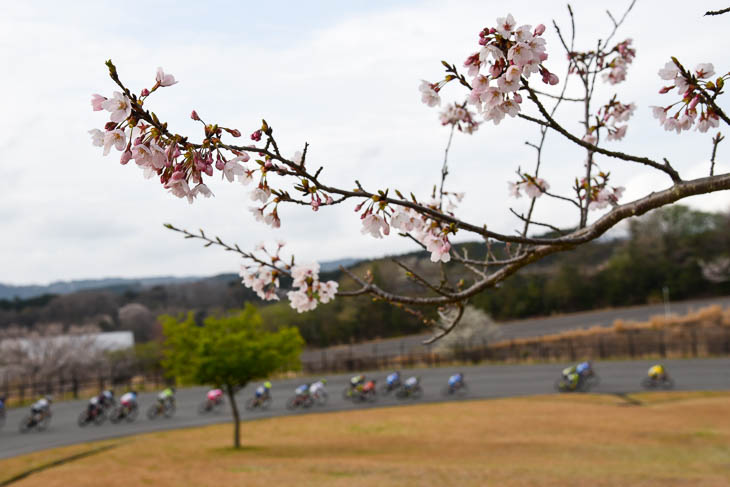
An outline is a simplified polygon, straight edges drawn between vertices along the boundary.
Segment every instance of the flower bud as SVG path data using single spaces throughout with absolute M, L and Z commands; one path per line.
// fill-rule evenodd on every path
M 537 25 L 534 31 L 534 35 L 536 36 L 540 36 L 541 35 L 545 32 L 546 28 L 544 24 L 541 24 Z
M 149 96 L 150 92 L 147 88 L 144 88 L 141 92 L 141 96 L 145 96 L 143 97 Z
M 117 123 L 115 122 L 110 122 L 107 122 L 104 127 L 106 131 L 111 131 L 116 129 L 117 125 Z
M 251 137 L 251 140 L 258 141 L 260 141 L 262 136 L 262 130 L 259 129 L 252 133 L 250 137 Z
M 196 121 L 200 121 L 200 119 L 196 111 L 194 109 L 191 113 L 190 117 L 191 119 Z
M 127 149 L 122 154 L 120 160 L 120 164 L 125 165 L 131 160 L 132 156 L 131 150 Z

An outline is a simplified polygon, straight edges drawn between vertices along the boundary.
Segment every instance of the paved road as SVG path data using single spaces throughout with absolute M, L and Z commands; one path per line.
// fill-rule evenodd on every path
M 53 419 L 48 431 L 19 434 L 17 427 L 27 410 L 10 410 L 7 421 L 0 433 L 0 459 L 44 449 L 66 445 L 154 431 L 204 425 L 230 420 L 229 410 L 206 416 L 197 415 L 197 407 L 207 390 L 199 387 L 177 391 L 177 414 L 171 419 L 148 420 L 142 413 L 134 423 L 90 425 L 82 429 L 76 425 L 77 415 L 86 406 L 84 401 L 63 402 L 53 406 Z M 554 383 L 565 364 L 543 364 L 539 365 L 489 365 L 459 368 L 465 375 L 470 390 L 468 398 L 492 398 L 552 393 Z M 328 377 L 329 400 L 326 405 L 292 413 L 286 410 L 284 405 L 298 383 L 297 379 L 276 381 L 273 385 L 273 403 L 269 411 L 261 412 L 242 411 L 242 416 L 246 420 L 290 414 L 302 414 L 319 411 L 335 411 L 413 403 L 413 401 L 400 401 L 391 396 L 378 398 L 376 403 L 355 405 L 340 396 L 347 383 L 348 375 L 337 375 Z M 668 360 L 664 362 L 680 390 L 730 390 L 730 358 L 709 359 Z M 623 393 L 640 391 L 639 383 L 651 363 L 647 361 L 623 361 L 619 362 L 595 362 L 595 368 L 602 381 L 592 392 L 607 393 Z M 433 368 L 402 372 L 406 376 L 412 373 L 421 376 L 424 395 L 418 402 L 429 402 L 452 400 L 441 396 L 441 391 L 448 378 L 457 368 Z M 245 400 L 253 395 L 252 384 L 238 394 L 237 403 L 242 406 Z M 154 394 L 140 394 L 140 404 L 143 412 L 154 400 Z M 372 375 L 380 381 L 384 380 L 385 373 Z
M 612 326 L 615 320 L 620 319 L 627 321 L 646 321 L 654 315 L 664 315 L 664 304 L 656 304 L 623 308 L 558 315 L 550 317 L 519 320 L 500 323 L 501 340 L 531 337 L 557 333 L 568 330 L 598 326 L 607 327 Z M 393 355 L 412 352 L 419 353 L 427 350 L 422 342 L 431 335 L 421 334 L 399 338 L 379 340 L 352 345 L 344 345 L 320 349 L 309 349 L 304 351 L 301 356 L 303 362 L 320 362 L 324 358 L 330 361 L 338 357 L 363 357 Z M 677 302 L 670 303 L 670 313 L 682 315 L 712 305 L 719 305 L 725 308 L 730 308 L 730 296 Z

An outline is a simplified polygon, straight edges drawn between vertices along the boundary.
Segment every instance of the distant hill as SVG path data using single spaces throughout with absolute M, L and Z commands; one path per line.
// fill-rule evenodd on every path
M 236 273 L 226 273 L 215 276 L 207 277 L 196 276 L 180 277 L 168 276 L 137 278 L 110 278 L 62 281 L 57 281 L 45 286 L 39 285 L 13 286 L 13 285 L 0 283 L 0 300 L 28 299 L 46 295 L 62 295 L 91 290 L 106 290 L 119 293 L 131 291 L 139 292 L 144 289 L 159 286 L 190 283 L 209 280 L 229 282 L 239 278 Z M 359 262 L 358 259 L 347 258 L 320 263 L 322 272 L 336 271 L 340 266 L 349 267 Z

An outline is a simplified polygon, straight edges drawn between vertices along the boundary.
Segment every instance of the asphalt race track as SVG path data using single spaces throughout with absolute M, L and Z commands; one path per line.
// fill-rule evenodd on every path
M 245 400 L 252 396 L 256 384 L 252 384 L 236 395 L 243 420 L 314 412 L 337 411 L 459 399 L 442 397 L 441 392 L 449 376 L 456 371 L 462 371 L 470 391 L 464 398 L 492 398 L 554 393 L 554 383 L 565 364 L 542 364 L 538 365 L 490 365 L 456 368 L 450 367 L 402 371 L 403 380 L 412 373 L 420 377 L 425 396 L 418 400 L 399 400 L 393 397 L 380 395 L 375 403 L 353 403 L 342 398 L 341 393 L 350 378 L 346 375 L 328 376 L 327 390 L 330 399 L 325 406 L 291 412 L 286 410 L 285 403 L 303 379 L 282 380 L 273 382 L 272 392 L 273 402 L 270 410 L 249 412 L 242 408 Z M 179 390 L 177 394 L 177 410 L 174 417 L 148 420 L 144 414 L 148 406 L 154 402 L 155 393 L 140 394 L 139 401 L 141 411 L 135 422 L 114 424 L 107 422 L 99 426 L 91 424 L 81 429 L 76 423 L 77 417 L 88 402 L 82 400 L 59 403 L 52 406 L 53 417 L 48 430 L 40 432 L 19 433 L 17 426 L 28 410 L 24 408 L 8 411 L 6 424 L 0 431 L 0 458 L 6 458 L 48 448 L 155 431 L 213 424 L 230 420 L 230 410 L 227 406 L 219 412 L 202 416 L 197 413 L 197 407 L 204 398 L 207 388 L 198 387 Z M 684 359 L 663 361 L 678 390 L 730 390 L 730 358 Z M 641 391 L 640 382 L 654 360 L 594 362 L 594 368 L 602 382 L 590 392 L 599 393 L 627 393 Z M 378 372 L 371 375 L 380 383 L 384 381 L 386 372 Z

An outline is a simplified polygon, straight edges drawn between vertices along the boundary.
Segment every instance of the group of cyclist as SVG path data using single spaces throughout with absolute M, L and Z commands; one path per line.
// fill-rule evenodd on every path
M 597 376 L 590 361 L 585 361 L 562 369 L 561 380 L 568 385 L 567 390 L 580 390 L 583 384 L 593 379 L 597 380 Z M 420 379 L 416 376 L 411 376 L 403 381 L 399 370 L 386 375 L 385 383 L 381 390 L 385 394 L 394 391 L 402 391 L 407 394 L 416 387 L 420 388 Z M 308 398 L 323 404 L 327 397 L 326 389 L 327 379 L 322 378 L 314 382 L 301 384 L 295 388 L 295 396 L 301 399 Z M 111 409 L 115 406 L 114 391 L 107 389 L 89 399 L 86 411 L 91 418 L 103 410 Z M 345 397 L 349 398 L 353 395 L 360 397 L 367 394 L 375 394 L 375 380 L 368 380 L 365 375 L 359 374 L 350 378 Z M 41 424 L 50 419 L 51 413 L 52 396 L 43 396 L 31 405 L 29 418 L 35 424 Z M 656 387 L 671 381 L 665 367 L 659 363 L 650 367 L 642 384 L 646 387 Z M 128 416 L 139 408 L 137 390 L 128 390 L 119 399 L 119 415 Z M 153 407 L 164 408 L 174 407 L 175 397 L 175 387 L 168 387 L 157 394 L 157 401 Z M 466 390 L 463 373 L 459 372 L 449 377 L 444 393 L 448 394 L 461 390 Z M 255 388 L 253 400 L 257 403 L 271 400 L 272 383 L 267 380 Z M 223 400 L 223 391 L 219 388 L 213 388 L 206 392 L 206 401 L 215 406 L 221 405 Z M 5 398 L 0 396 L 0 419 L 5 415 Z

